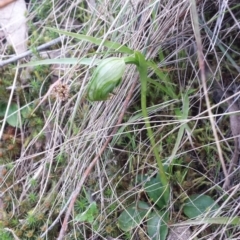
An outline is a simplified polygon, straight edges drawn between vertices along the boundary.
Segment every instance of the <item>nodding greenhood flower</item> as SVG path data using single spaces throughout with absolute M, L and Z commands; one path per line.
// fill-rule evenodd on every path
M 106 59 L 105 59 L 99 64 L 94 72 L 89 84 L 88 91 L 88 99 L 91 101 L 99 101 L 106 100 L 108 99 L 111 92 L 120 84 L 122 76 L 123 76 L 126 64 L 125 63 L 124 58 L 111 57 Z

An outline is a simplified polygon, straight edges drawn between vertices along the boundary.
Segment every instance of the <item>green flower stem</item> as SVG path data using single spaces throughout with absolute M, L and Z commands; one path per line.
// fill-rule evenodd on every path
M 134 55 L 130 55 L 132 56 L 125 57 L 124 60 L 126 64 L 133 64 L 138 65 L 138 61 Z
M 139 52 L 135 52 L 134 55 L 129 56 L 124 58 L 111 57 L 103 60 L 98 66 L 95 71 L 90 81 L 88 89 L 88 99 L 91 101 L 99 101 L 108 99 L 109 95 L 120 82 L 125 69 L 125 64 L 132 64 L 136 65 L 140 75 L 141 89 L 141 104 L 142 112 L 147 130 L 148 137 L 150 141 L 158 166 L 160 179 L 162 186 L 166 188 L 163 196 L 167 204 L 169 197 L 169 183 L 162 162 L 160 158 L 151 127 L 148 117 L 146 102 L 147 80 L 147 71 L 149 66 L 152 67 L 150 63 L 146 61 L 144 56 Z
M 147 107 L 146 102 L 147 82 L 147 70 L 148 66 L 146 61 L 144 57 L 140 52 L 135 52 L 136 59 L 138 59 L 138 63 L 137 67 L 140 75 L 141 89 L 141 104 L 142 112 L 147 130 L 148 137 L 150 140 L 151 145 L 153 150 L 153 152 L 157 161 L 158 166 L 159 170 L 160 180 L 163 186 L 166 186 L 166 190 L 164 192 L 164 197 L 166 204 L 169 200 L 169 191 L 170 193 L 168 179 L 165 172 L 162 162 L 160 158 L 158 150 L 156 146 L 155 140 L 153 134 L 150 123 L 148 119 Z

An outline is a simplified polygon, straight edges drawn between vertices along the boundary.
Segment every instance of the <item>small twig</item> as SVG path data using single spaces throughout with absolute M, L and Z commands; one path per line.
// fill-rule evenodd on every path
M 240 110 L 237 103 L 232 99 L 231 99 L 227 101 L 228 103 L 228 112 L 233 112 L 233 113 L 234 114 L 230 115 L 230 125 L 232 134 L 234 138 L 234 151 L 228 170 L 229 179 L 226 179 L 223 186 L 223 189 L 227 190 L 230 189 L 231 185 L 231 183 L 230 183 L 234 175 L 233 174 L 234 167 L 237 166 L 238 161 L 239 157 L 239 153 L 240 141 L 239 137 L 240 133 L 240 124 L 239 126 L 240 117 L 238 114 L 234 113 L 234 112 L 238 112 Z M 227 97 L 229 97 L 228 95 L 227 93 Z
M 231 186 L 231 182 L 234 175 L 233 174 L 234 169 L 237 165 L 238 160 L 240 152 L 239 153 L 240 147 L 240 126 L 239 124 L 240 120 L 240 116 L 237 114 L 240 110 L 238 105 L 234 99 L 239 93 L 240 92 L 237 92 L 232 95 L 227 92 L 227 90 L 224 90 L 216 80 L 214 80 L 214 87 L 218 89 L 218 94 L 223 98 L 219 99 L 222 100 L 226 101 L 228 105 L 227 109 L 223 109 L 226 111 L 224 112 L 233 113 L 231 114 L 230 115 L 230 126 L 232 134 L 234 138 L 234 150 L 232 158 L 231 158 L 227 173 L 228 173 L 228 178 L 225 178 L 224 184 L 223 185 L 223 189 L 225 190 L 229 190 Z
M 34 50 L 29 50 L 25 52 L 18 55 L 16 55 L 7 60 L 1 61 L 0 63 L 0 67 L 2 67 L 10 63 L 18 61 L 18 60 L 28 56 L 34 53 Z M 62 37 L 59 37 L 46 43 L 41 45 L 36 48 L 36 51 L 40 51 L 45 49 L 60 42 L 64 39 L 64 36 L 60 36 Z
M 123 105 L 123 108 L 119 117 L 119 119 L 110 135 L 103 146 L 102 147 L 97 155 L 93 160 L 85 171 L 81 179 L 71 197 L 71 201 L 67 210 L 62 226 L 61 230 L 57 239 L 57 240 L 61 240 L 64 238 L 67 228 L 68 224 L 68 220 L 69 218 L 75 202 L 79 193 L 80 192 L 84 182 L 89 175 L 92 169 L 96 164 L 99 158 L 107 147 L 109 143 L 112 139 L 114 135 L 119 127 L 121 123 L 125 113 L 128 106 L 137 82 L 136 80 L 132 85 L 126 98 Z

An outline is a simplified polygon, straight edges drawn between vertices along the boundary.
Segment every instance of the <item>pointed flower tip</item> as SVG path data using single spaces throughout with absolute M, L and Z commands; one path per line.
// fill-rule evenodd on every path
M 91 101 L 100 101 L 107 100 L 109 97 L 110 93 L 120 84 L 122 76 L 123 76 L 126 64 L 125 63 L 124 58 L 112 57 L 111 57 L 101 61 L 101 62 L 97 67 L 94 72 L 89 84 L 88 91 L 88 99 Z

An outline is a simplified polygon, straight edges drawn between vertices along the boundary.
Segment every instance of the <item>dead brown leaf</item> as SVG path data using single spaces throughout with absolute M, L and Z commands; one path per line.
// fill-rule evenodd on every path
M 0 8 L 2 8 L 15 1 L 17 0 L 1 0 L 0 3 Z
M 11 0 L 12 1 L 8 0 L 9 1 L 1 1 L 2 5 L 0 9 L 0 24 L 4 33 L 8 41 L 13 47 L 17 55 L 18 54 L 19 54 L 26 51 L 27 49 L 27 37 L 28 37 L 27 33 L 26 16 L 25 18 L 26 12 L 26 5 L 25 0 L 19 0 L 15 1 Z

